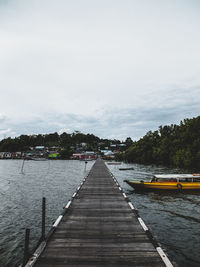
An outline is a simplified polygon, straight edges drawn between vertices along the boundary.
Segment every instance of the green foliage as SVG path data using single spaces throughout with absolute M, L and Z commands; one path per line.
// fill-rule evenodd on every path
M 55 146 L 62 148 L 59 153 L 61 158 L 68 159 L 72 154 L 72 146 L 76 150 L 82 151 L 80 150 L 98 151 L 101 143 L 104 150 L 105 145 L 109 147 L 111 143 L 114 144 L 120 144 L 120 140 L 114 140 L 102 139 L 92 134 L 84 134 L 78 131 L 73 132 L 75 133 L 69 134 L 65 132 L 60 135 L 56 132 L 56 133 L 45 134 L 31 135 L 22 135 L 16 138 L 7 138 L 0 141 L 0 151 L 5 152 L 30 151 L 30 147 L 40 146 L 51 147 Z M 83 142 L 85 144 L 82 146 Z
M 60 152 L 60 158 L 63 159 L 70 159 L 71 155 L 72 157 L 73 152 L 69 149 L 62 149 Z
M 133 143 L 132 139 L 129 137 L 127 137 L 125 141 L 126 147 L 129 148 Z
M 123 161 L 124 159 L 124 153 L 121 153 L 119 152 L 115 154 L 115 160 L 118 161 Z
M 132 143 L 132 144 L 126 151 L 124 155 L 124 160 L 130 162 L 134 162 L 146 164 L 157 164 L 170 165 L 179 167 L 192 168 L 200 168 L 200 116 L 197 117 L 192 119 L 186 119 L 180 122 L 180 125 L 174 125 L 160 126 L 158 130 L 153 132 L 149 131 L 145 136 L 136 142 Z

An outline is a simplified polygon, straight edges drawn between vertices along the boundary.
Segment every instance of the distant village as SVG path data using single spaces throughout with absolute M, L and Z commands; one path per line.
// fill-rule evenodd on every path
M 124 143 L 115 144 L 111 143 L 107 146 L 103 147 L 103 143 L 99 143 L 99 149 L 96 151 L 89 151 L 87 150 L 88 144 L 83 142 L 81 143 L 70 147 L 71 154 L 69 158 L 69 159 L 76 160 L 94 160 L 100 155 L 105 159 L 113 159 L 115 158 L 115 154 L 126 150 L 126 144 Z M 27 160 L 42 159 L 49 159 L 53 160 L 58 159 L 62 159 L 62 152 L 64 148 L 57 146 L 48 147 L 40 145 L 40 146 L 31 147 L 25 152 L 20 151 L 16 152 L 0 152 L 0 159 L 23 159 Z

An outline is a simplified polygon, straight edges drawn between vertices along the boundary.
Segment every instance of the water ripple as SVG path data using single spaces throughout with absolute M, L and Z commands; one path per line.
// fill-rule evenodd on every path
M 188 266 L 193 267 L 200 267 L 200 226 L 200 192 L 186 192 L 182 193 L 176 192 L 149 192 L 137 193 L 128 186 L 123 180 L 126 179 L 143 180 L 148 179 L 154 174 L 184 173 L 184 170 L 161 167 L 158 167 L 154 165 L 147 166 L 136 164 L 122 164 L 121 168 L 132 167 L 135 169 L 130 173 L 126 172 L 120 172 L 119 169 L 111 165 L 108 166 L 128 196 L 138 210 L 140 215 L 151 230 L 168 254 L 171 260 L 176 262 L 179 266 L 184 267 Z
M 88 162 L 86 172 L 84 162 L 74 161 L 48 161 L 44 162 L 28 161 L 25 162 L 23 175 L 21 172 L 22 160 L 0 160 L 0 210 L 1 214 L 0 227 L 0 266 L 9 267 L 17 266 L 21 263 L 23 255 L 24 239 L 25 228 L 31 228 L 30 241 L 30 247 L 34 247 L 39 239 L 41 231 L 41 205 L 42 197 L 46 197 L 47 206 L 46 211 L 46 227 L 48 231 L 57 217 L 62 211 L 62 209 L 71 197 L 75 190 L 86 175 L 94 162 Z

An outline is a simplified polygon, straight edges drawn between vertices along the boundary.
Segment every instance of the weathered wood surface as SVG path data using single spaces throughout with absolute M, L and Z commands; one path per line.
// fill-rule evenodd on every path
M 142 266 L 165 266 L 165 265 L 140 224 L 137 218 L 131 209 L 109 172 L 103 161 L 98 159 L 91 170 L 89 175 L 72 202 L 67 213 L 66 213 L 47 244 L 45 249 L 34 266 L 40 267 L 87 266 Z

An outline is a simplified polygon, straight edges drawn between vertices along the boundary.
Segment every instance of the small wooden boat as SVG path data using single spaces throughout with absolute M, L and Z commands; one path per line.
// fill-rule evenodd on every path
M 143 181 L 139 181 L 125 180 L 123 181 L 125 182 L 136 190 L 187 190 L 200 190 L 200 174 L 170 174 L 166 175 L 154 175 L 152 179 L 151 180 L 147 182 Z
M 37 161 L 47 161 L 49 159 L 45 158 L 34 158 L 33 156 L 32 160 Z
M 134 170 L 133 166 L 131 169 L 131 167 L 129 168 L 120 168 L 118 169 L 122 171 L 125 170 Z
M 121 165 L 121 163 L 119 162 L 107 162 L 108 165 Z

